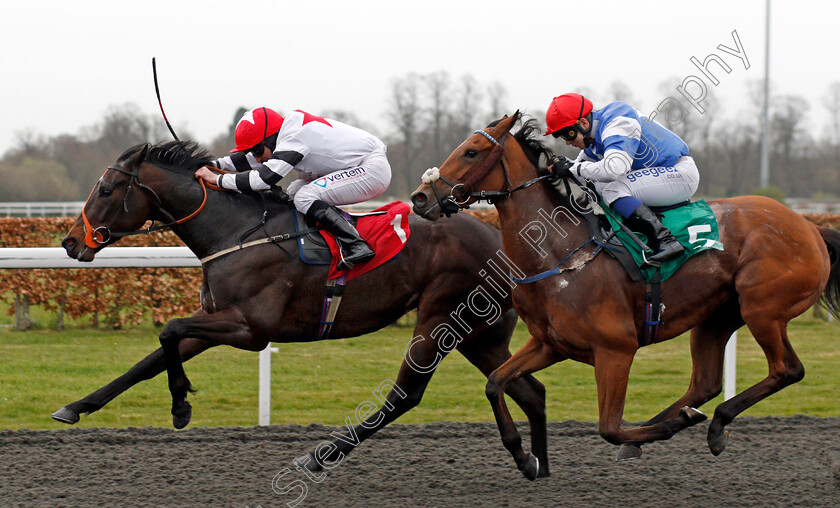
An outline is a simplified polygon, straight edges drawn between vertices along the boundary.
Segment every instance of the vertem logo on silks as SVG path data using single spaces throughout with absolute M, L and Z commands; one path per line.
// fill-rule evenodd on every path
M 358 167 L 351 170 L 345 170 L 329 174 L 314 181 L 313 183 L 323 188 L 327 187 L 328 183 L 334 182 L 362 175 L 366 173 L 365 167 Z

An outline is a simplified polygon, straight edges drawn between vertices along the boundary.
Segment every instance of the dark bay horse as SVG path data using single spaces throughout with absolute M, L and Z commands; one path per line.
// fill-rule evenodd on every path
M 514 306 L 532 334 L 526 345 L 489 377 L 486 392 L 492 404 L 503 442 L 528 478 L 537 476 L 532 456 L 524 452 L 502 395 L 509 383 L 568 358 L 593 365 L 597 384 L 600 435 L 612 444 L 622 444 L 618 459 L 639 457 L 643 443 L 667 439 L 679 431 L 707 418 L 696 409 L 721 392 L 724 348 L 730 335 L 745 323 L 768 358 L 769 376 L 716 407 L 708 432 L 708 444 L 713 455 L 721 454 L 729 437 L 724 428 L 739 414 L 764 398 L 803 378 L 805 370 L 791 347 L 786 330 L 788 322 L 815 304 L 821 297 L 836 316 L 840 292 L 840 231 L 815 226 L 782 204 L 768 198 L 748 196 L 709 202 L 718 220 L 724 251 L 711 250 L 694 255 L 677 273 L 662 284 L 663 320 L 658 341 L 668 340 L 691 329 L 690 345 L 693 367 L 689 389 L 679 400 L 638 428 L 621 428 L 630 368 L 644 328 L 645 283 L 632 282 L 619 263 L 589 245 L 590 232 L 582 219 L 586 209 L 562 196 L 540 178 L 539 159 L 551 152 L 534 136 L 535 122 L 529 119 L 515 135 L 509 132 L 520 117 L 519 112 L 473 134 L 454 150 L 437 172 L 426 172 L 424 183 L 412 196 L 415 212 L 433 221 L 483 196 L 493 196 L 499 215 L 505 251 L 525 277 L 557 268 L 560 274 L 514 288 Z
M 348 283 L 335 323 L 333 338 L 360 336 L 390 324 L 413 308 L 418 310 L 417 326 L 394 384 L 380 408 L 354 428 L 359 441 L 336 440 L 333 452 L 306 467 L 316 470 L 323 460 L 334 460 L 418 403 L 440 359 L 455 347 L 487 376 L 510 357 L 509 341 L 517 319 L 509 292 L 499 291 L 506 282 L 489 277 L 482 267 L 502 249 L 499 231 L 471 216 L 436 224 L 410 216 L 411 235 L 398 257 Z M 189 423 L 192 412 L 186 395 L 192 389 L 181 363 L 210 348 L 222 344 L 253 351 L 263 350 L 269 342 L 307 342 L 317 337 L 328 266 L 303 265 L 293 240 L 279 245 L 268 243 L 233 252 L 204 263 L 200 310 L 190 317 L 173 319 L 161 330 L 159 348 L 111 383 L 54 413 L 54 419 L 75 424 L 81 413 L 95 412 L 126 389 L 167 370 L 172 401 L 173 426 L 181 429 Z M 121 233 L 137 231 L 149 218 L 172 223 L 178 218 L 192 218 L 170 227 L 199 258 L 236 245 L 267 210 L 267 224 L 243 240 L 257 239 L 291 231 L 278 231 L 279 216 L 293 212 L 289 204 L 275 197 L 205 190 L 193 175 L 197 168 L 210 163 L 210 157 L 193 142 L 171 142 L 157 145 L 138 145 L 124 152 L 97 182 L 82 212 L 62 243 L 70 257 L 89 262 L 103 246 L 113 243 Z M 513 385 L 508 393 L 524 409 L 538 441 L 545 433 L 544 387 L 530 376 Z M 459 327 L 458 340 L 440 330 Z M 494 314 L 488 310 L 492 303 L 478 297 L 493 294 Z

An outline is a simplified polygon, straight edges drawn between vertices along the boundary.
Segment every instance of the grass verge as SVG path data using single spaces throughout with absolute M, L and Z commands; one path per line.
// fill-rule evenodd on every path
M 149 327 L 120 331 L 94 330 L 72 326 L 62 331 L 40 329 L 24 332 L 12 331 L 9 319 L 0 319 L 0 428 L 56 429 L 66 427 L 50 419 L 50 413 L 111 381 L 157 347 L 157 330 Z M 365 401 L 376 401 L 371 392 L 385 379 L 395 379 L 411 330 L 406 328 L 388 328 L 363 337 L 334 341 L 297 344 L 275 344 L 280 351 L 272 357 L 272 423 L 322 423 L 341 426 L 346 416 L 353 420 L 356 406 Z M 806 414 L 813 416 L 840 416 L 840 324 L 814 319 L 809 313 L 790 324 L 790 339 L 806 369 L 805 379 L 751 408 L 744 414 L 753 416 Z M 194 410 L 193 426 L 249 426 L 257 423 L 258 387 L 258 354 L 221 347 L 208 351 L 184 365 L 197 393 L 190 397 Z M 690 366 L 688 339 L 687 335 L 643 349 L 637 354 L 631 373 L 624 419 L 638 422 L 653 416 L 685 392 L 689 382 Z M 419 407 L 403 416 L 398 423 L 423 423 L 435 421 L 489 421 L 494 418 L 484 395 L 485 378 L 457 352 L 442 361 Z M 170 403 L 165 374 L 129 389 L 99 412 L 83 417 L 78 427 L 171 426 Z M 547 387 L 548 419 L 597 421 L 597 397 L 592 367 L 568 360 L 535 374 Z M 764 356 L 746 329 L 739 330 L 737 386 L 740 391 L 763 378 L 768 370 Z M 528 335 L 521 321 L 515 333 L 514 350 L 523 344 Z M 702 407 L 710 416 L 722 396 Z M 514 419 L 524 419 L 524 415 L 511 404 Z

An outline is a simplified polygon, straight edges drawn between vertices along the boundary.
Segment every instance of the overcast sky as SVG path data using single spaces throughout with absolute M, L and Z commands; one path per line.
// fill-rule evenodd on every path
M 665 1 L 601 2 L 461 0 L 387 1 L 352 0 L 240 1 L 58 1 L 4 2 L 0 25 L 0 69 L 0 155 L 15 144 L 16 133 L 29 129 L 45 135 L 78 134 L 81 128 L 97 124 L 109 106 L 133 102 L 145 113 L 159 115 L 151 73 L 151 57 L 157 57 L 160 86 L 167 115 L 175 127 L 191 131 L 204 144 L 226 128 L 236 107 L 272 106 L 279 110 L 303 109 L 308 111 L 347 110 L 388 135 L 386 111 L 391 79 L 445 70 L 455 79 L 469 73 L 483 86 L 498 80 L 507 90 L 509 108 L 543 112 L 553 96 L 585 87 L 599 97 L 615 81 L 623 81 L 634 93 L 637 108 L 648 113 L 667 97 L 660 89 L 662 82 L 672 78 L 671 94 L 687 76 L 704 77 L 690 61 L 716 53 L 732 68 L 729 75 L 715 64 L 709 65 L 720 84 L 704 83 L 722 99 L 727 117 L 747 108 L 747 82 L 764 78 L 765 0 L 685 2 Z M 840 3 L 825 1 L 772 2 L 770 71 L 775 93 L 798 95 L 809 100 L 811 124 L 821 127 L 827 119 L 822 102 L 831 83 L 840 80 Z M 732 32 L 736 31 L 750 65 L 718 48 L 720 44 L 736 50 Z

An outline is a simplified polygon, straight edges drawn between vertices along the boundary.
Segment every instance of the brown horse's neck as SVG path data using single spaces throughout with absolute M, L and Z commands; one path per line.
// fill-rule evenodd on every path
M 544 181 L 513 193 L 507 198 L 496 203 L 505 251 L 526 275 L 531 275 L 556 267 L 570 252 L 589 240 L 589 231 L 587 225 L 566 200 L 561 198 L 548 182 Z M 511 182 L 515 186 L 538 176 L 535 167 L 523 164 L 519 167 L 511 169 Z

